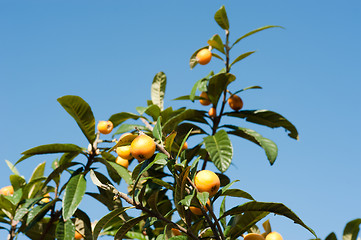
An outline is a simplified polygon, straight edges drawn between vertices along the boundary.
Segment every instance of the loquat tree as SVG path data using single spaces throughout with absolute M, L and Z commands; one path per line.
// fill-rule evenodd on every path
M 236 83 L 236 76 L 231 73 L 231 69 L 238 63 L 254 53 L 254 51 L 243 53 L 234 59 L 230 59 L 230 51 L 245 38 L 267 29 L 281 27 L 272 25 L 262 27 L 240 36 L 233 44 L 229 42 L 230 27 L 225 8 L 222 6 L 214 15 L 215 20 L 225 33 L 224 39 L 217 34 L 207 41 L 208 45 L 197 50 L 190 58 L 190 67 L 194 68 L 198 63 L 204 65 L 213 60 L 219 60 L 224 66 L 218 73 L 212 72 L 195 83 L 189 94 L 175 99 L 189 101 L 210 107 L 209 113 L 195 108 L 165 108 L 164 96 L 167 82 L 166 73 L 160 72 L 155 75 L 151 85 L 151 98 L 145 107 L 136 107 L 137 113 L 123 112 L 113 114 L 107 121 L 100 121 L 97 125 L 91 107 L 81 97 L 68 95 L 59 98 L 58 102 L 72 116 L 90 145 L 82 147 L 72 143 L 63 144 L 57 143 L 42 145 L 26 150 L 15 164 L 7 163 L 13 173 L 10 177 L 11 185 L 0 190 L 0 228 L 9 231 L 9 240 L 15 239 L 19 235 L 25 235 L 31 239 L 95 239 L 103 235 L 110 235 L 117 239 L 161 240 L 166 239 L 205 239 L 230 240 L 243 238 L 247 240 L 264 239 L 269 240 L 282 238 L 280 234 L 272 231 L 269 221 L 265 219 L 270 213 L 286 217 L 305 228 L 317 237 L 314 231 L 309 227 L 292 211 L 282 203 L 256 201 L 251 194 L 232 186 L 237 180 L 232 181 L 225 173 L 232 163 L 233 155 L 233 145 L 228 135 L 233 135 L 254 143 L 263 149 L 270 165 L 274 164 L 278 153 L 277 144 L 252 129 L 242 127 L 242 120 L 272 128 L 284 128 L 291 139 L 299 139 L 296 127 L 282 115 L 269 110 L 243 110 L 242 92 L 252 89 L 261 89 L 261 86 L 239 87 Z M 60 158 L 52 162 L 52 173 L 44 176 L 45 162 L 36 166 L 30 179 L 26 180 L 16 169 L 16 165 L 39 154 L 62 154 Z M 105 205 L 109 211 L 106 215 L 96 221 L 92 221 L 86 210 L 78 208 L 82 198 L 94 198 L 101 204 Z M 239 198 L 243 203 L 227 210 L 226 206 L 226 197 Z M 238 125 L 222 124 L 224 118 L 237 119 Z M 202 140 L 189 149 L 187 141 L 192 138 Z M 95 184 L 99 192 L 86 192 L 90 184 Z M 132 161 L 138 162 L 132 170 L 127 168 Z M 119 190 L 119 185 L 126 185 L 127 193 Z M 264 230 L 262 234 L 257 225 L 261 220 Z M 210 164 L 214 165 L 218 172 L 208 170 Z M 220 208 L 214 209 L 214 202 L 219 202 Z M 105 169 L 104 173 L 98 169 Z M 134 120 L 140 123 L 134 124 Z

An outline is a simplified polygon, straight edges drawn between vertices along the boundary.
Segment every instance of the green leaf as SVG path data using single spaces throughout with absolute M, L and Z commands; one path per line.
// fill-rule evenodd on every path
M 244 111 L 234 112 L 225 113 L 223 114 L 229 116 L 234 117 L 243 118 L 247 121 L 266 126 L 273 128 L 283 127 L 285 129 L 289 131 L 289 136 L 294 139 L 298 140 L 299 136 L 297 130 L 293 124 L 286 119 L 286 118 L 279 114 L 268 110 L 242 110 Z
M 20 177 L 20 174 L 18 170 L 16 168 L 10 161 L 6 160 L 5 161 L 9 168 L 15 175 L 19 175 Z
M 65 222 L 61 221 L 57 224 L 56 231 L 56 239 L 61 240 L 73 240 L 74 238 L 75 233 L 75 229 L 74 225 L 72 221 L 67 221 Z
M 221 130 L 216 133 L 216 134 L 212 136 L 208 136 L 204 138 L 205 147 L 212 161 L 220 172 L 225 172 L 229 167 L 231 163 L 233 154 L 233 149 L 232 144 L 230 140 L 226 131 L 222 130 Z
M 223 44 L 222 40 L 218 34 L 216 34 L 212 36 L 212 38 L 207 41 L 208 44 L 219 51 L 225 54 L 224 48 L 224 44 Z
M 210 78 L 208 85 L 208 96 L 213 105 L 216 106 L 221 95 L 226 89 L 228 85 L 236 79 L 236 78 L 233 74 L 227 73 L 219 73 L 221 74 L 217 74 Z
M 303 223 L 303 222 L 299 217 L 283 204 L 282 203 L 262 202 L 252 201 L 246 203 L 242 205 L 237 206 L 225 212 L 220 218 L 227 217 L 225 216 L 232 215 L 236 215 L 251 212 L 268 212 L 284 216 L 292 220 L 296 223 L 302 226 L 309 231 L 316 237 L 318 237 L 317 236 L 313 230 Z
M 197 198 L 200 202 L 202 205 L 206 206 L 207 202 L 209 199 L 209 193 L 207 192 L 197 192 Z
M 254 51 L 250 51 L 252 52 L 247 52 L 242 54 L 235 59 L 231 64 L 230 66 L 232 66 L 236 63 L 249 56 L 254 53 L 256 52 Z
M 77 209 L 85 193 L 86 189 L 86 181 L 83 174 L 78 174 L 76 175 L 71 177 L 71 179 L 69 180 L 65 190 L 64 197 L 62 204 L 63 209 L 62 210 L 62 214 L 65 221 L 69 220 Z
M 232 46 L 232 47 L 236 44 L 243 39 L 247 37 L 263 30 L 276 27 L 282 28 L 284 27 L 273 25 L 267 25 L 269 26 L 265 26 L 254 30 L 250 32 L 249 32 L 236 40 Z
M 166 188 L 172 191 L 174 191 L 174 190 L 173 186 L 169 183 L 162 180 L 158 178 L 152 177 L 143 177 L 145 178 L 141 178 L 141 180 L 150 180 L 154 183 L 158 185 Z
M 119 127 L 113 135 L 113 137 L 117 135 L 118 135 L 122 134 L 126 132 L 133 131 L 134 131 L 136 127 L 137 128 L 141 130 L 147 129 L 142 125 L 136 124 L 123 124 L 119 126 Z
M 126 168 L 125 168 L 114 162 L 108 162 L 116 171 L 121 178 L 125 180 L 124 181 L 129 185 L 133 183 L 132 182 L 131 176 Z
M 162 111 L 164 107 L 164 96 L 166 87 L 167 79 L 165 73 L 161 72 L 160 72 L 155 75 L 151 88 L 151 97 L 153 104 L 157 105 Z
M 135 207 L 126 207 L 124 208 L 119 208 L 114 210 L 107 214 L 98 221 L 95 226 L 93 232 L 93 239 L 98 239 L 98 237 L 101 231 L 109 222 L 123 213 L 127 210 Z
M 177 236 L 174 236 L 168 239 L 169 240 L 187 240 L 188 239 L 187 236 L 181 235 Z
M 198 63 L 197 59 L 196 58 L 197 53 L 203 49 L 208 49 L 208 46 L 205 46 L 195 51 L 192 55 L 189 62 L 190 68 L 193 69 Z
M 227 30 L 229 29 L 229 23 L 226 11 L 224 6 L 222 6 L 215 14 L 214 18 L 217 23 L 222 29 Z
M 190 121 L 194 121 L 203 123 L 207 123 L 205 119 L 204 118 L 204 111 L 200 111 L 192 109 L 187 109 L 183 111 L 167 120 L 163 126 L 163 131 L 164 133 L 168 133 L 170 132 L 178 126 L 181 122 L 186 120 Z
M 23 177 L 19 175 L 14 174 L 9 176 L 10 180 L 12 187 L 13 185 L 14 191 L 15 191 L 20 188 L 26 185 L 26 181 Z
M 278 148 L 276 144 L 271 140 L 267 138 L 264 137 L 255 131 L 251 129 L 243 128 L 230 125 L 225 125 L 225 127 L 228 127 L 234 129 L 234 131 L 228 131 L 228 134 L 232 134 L 243 138 L 253 142 L 263 148 L 269 161 L 271 165 L 273 165 L 277 157 L 278 153 Z
M 69 168 L 70 167 L 80 164 L 81 163 L 73 162 L 69 162 L 61 165 L 52 172 L 49 174 L 47 178 L 43 184 L 43 188 L 52 180 L 57 178 L 64 170 Z
M 40 163 L 34 170 L 30 178 L 29 182 L 31 182 L 36 179 L 44 176 L 44 173 L 46 162 L 42 162 L 44 163 Z
M 120 239 L 124 238 L 124 237 L 128 231 L 134 227 L 137 224 L 141 221 L 149 217 L 148 215 L 144 215 L 142 216 L 136 217 L 129 220 L 125 222 L 117 232 L 115 235 L 114 239 Z
M 228 189 L 223 191 L 222 190 L 221 196 L 228 196 L 235 197 L 239 197 L 251 200 L 254 200 L 254 198 L 248 193 L 240 189 Z
M 178 212 L 179 215 L 183 220 L 185 223 L 185 211 L 184 206 L 180 205 L 179 204 L 180 201 L 184 199 L 187 194 L 186 193 L 186 188 L 187 178 L 189 174 L 190 168 L 190 166 L 188 166 L 182 171 L 176 179 L 176 183 L 174 195 L 174 203 Z
M 153 129 L 152 133 L 153 135 L 156 139 L 161 141 L 162 143 L 162 132 L 161 121 L 161 117 L 158 117 L 158 119 Z
M 240 215 L 240 214 L 233 217 L 230 221 L 229 227 L 230 227 L 228 231 L 225 232 L 226 236 L 231 238 L 229 239 L 235 239 L 240 236 L 244 233 L 251 227 L 253 226 L 259 221 L 265 217 L 270 213 L 266 212 L 245 212 L 244 214 Z
M 74 214 L 75 220 L 74 226 L 75 224 L 75 229 L 84 236 L 85 236 L 85 239 L 93 239 L 92 234 L 92 225 L 89 217 L 86 213 L 79 209 L 78 208 Z
M 91 144 L 95 141 L 95 121 L 93 113 L 88 103 L 78 96 L 67 95 L 57 99 L 58 101 L 62 106 L 75 120 L 83 133 Z
M 235 95 L 243 91 L 245 91 L 251 89 L 262 89 L 262 87 L 258 86 L 249 86 L 251 87 L 247 87 L 243 89 L 237 91 L 232 94 Z
M 125 121 L 129 119 L 137 120 L 141 117 L 137 115 L 132 113 L 126 112 L 120 112 L 122 113 L 113 114 L 109 119 L 113 124 L 114 127 L 116 127 Z
M 73 144 L 61 144 L 55 143 L 57 144 L 50 144 L 38 146 L 25 151 L 22 154 L 29 157 L 34 155 L 41 154 L 61 153 L 71 152 L 76 153 L 80 153 L 84 150 L 78 146 Z M 18 160 L 15 165 L 24 160 L 26 160 L 22 158 Z
M 166 135 L 165 144 L 165 149 L 170 153 L 172 150 L 172 146 L 174 142 L 174 140 L 177 134 L 178 133 L 174 131 L 171 133 L 167 136 Z
M 344 229 L 343 234 L 343 240 L 356 240 L 359 232 L 360 230 L 361 218 L 357 218 L 359 219 L 355 219 L 347 223 Z

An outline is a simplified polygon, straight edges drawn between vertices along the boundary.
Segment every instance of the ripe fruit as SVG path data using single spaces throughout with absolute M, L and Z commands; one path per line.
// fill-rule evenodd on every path
M 146 135 L 143 134 L 138 136 L 132 141 L 130 149 L 131 155 L 135 158 L 140 162 L 141 162 L 152 157 L 155 151 L 156 147 L 154 140 L 150 137 Z
M 212 54 L 210 50 L 206 49 L 203 49 L 199 51 L 196 56 L 196 60 L 197 60 L 199 64 L 204 65 L 208 64 L 210 61 L 212 57 Z
M 218 176 L 213 172 L 209 170 L 202 170 L 197 173 L 194 179 L 195 186 L 196 186 L 199 192 L 208 192 L 209 194 L 209 196 L 214 196 L 217 192 L 220 186 L 220 180 Z
M 247 234 L 244 238 L 244 240 L 265 240 L 263 236 L 259 234 L 255 233 L 251 233 Z
M 6 186 L 0 189 L 0 195 L 4 195 L 6 196 L 13 195 L 14 191 L 13 187 L 11 186 Z
M 213 107 L 211 108 L 210 109 L 208 113 L 210 117 L 215 118 L 217 115 L 216 110 L 217 109 Z
M 109 134 L 113 129 L 113 123 L 110 121 L 99 121 L 98 125 L 97 126 L 98 131 L 103 134 Z
M 236 95 L 232 95 L 232 96 L 228 98 L 228 103 L 231 108 L 236 111 L 241 110 L 243 106 L 243 102 L 241 98 L 240 97 Z
M 200 95 L 201 98 L 204 98 L 199 100 L 199 101 L 202 105 L 207 106 L 211 104 L 211 101 L 210 101 L 207 93 L 206 92 L 202 92 Z
M 126 168 L 128 168 L 129 164 L 129 161 L 128 160 L 123 158 L 119 156 L 116 158 L 116 163 Z
M 185 142 L 182 147 L 181 149 L 184 150 L 188 149 L 188 145 L 187 142 Z
M 128 146 L 121 146 L 116 148 L 116 152 L 118 155 L 120 157 L 124 159 L 131 160 L 133 158 L 130 152 L 130 145 L 126 145 Z
M 199 208 L 198 207 L 190 206 L 189 208 L 192 213 L 196 215 L 202 215 L 202 210 Z M 210 207 L 211 205 L 210 200 L 208 198 L 207 203 Z M 203 207 L 207 213 L 208 210 L 206 206 L 203 206 Z
M 181 233 L 179 229 L 173 228 L 171 230 L 174 236 L 178 236 L 182 234 Z
M 75 231 L 74 239 L 78 239 L 76 240 L 80 239 L 83 239 L 83 236 L 77 231 Z
M 265 239 L 268 240 L 283 240 L 282 236 L 277 232 L 272 232 L 268 234 Z
M 50 194 L 48 193 L 47 192 L 44 196 L 44 197 L 41 201 L 44 203 L 48 203 L 50 200 Z

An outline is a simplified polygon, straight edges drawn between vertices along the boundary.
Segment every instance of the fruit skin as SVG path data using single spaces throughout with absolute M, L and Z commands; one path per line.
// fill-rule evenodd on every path
M 128 168 L 129 164 L 129 161 L 128 160 L 123 158 L 119 156 L 116 158 L 116 163 L 126 168 Z
M 204 99 L 200 99 L 199 101 L 202 105 L 207 106 L 211 104 L 211 101 L 210 101 L 207 93 L 206 92 L 202 92 L 200 95 L 201 98 L 205 98 Z
M 6 186 L 0 189 L 0 195 L 4 195 L 6 196 L 13 195 L 14 191 L 13 187 L 10 185 L 11 186 Z
M 218 176 L 213 172 L 209 170 L 202 170 L 197 173 L 194 179 L 195 186 L 196 186 L 199 192 L 208 192 L 209 194 L 209 196 L 214 196 L 217 192 L 220 187 L 220 180 Z
M 132 141 L 130 149 L 131 155 L 135 158 L 140 162 L 141 162 L 148 159 L 152 157 L 155 151 L 156 147 L 154 140 L 150 137 L 146 135 L 143 134 L 138 136 Z
M 75 231 L 74 239 L 78 239 L 76 240 L 80 239 L 83 239 L 83 236 L 77 231 Z
M 189 208 L 192 213 L 196 215 L 203 215 L 202 210 L 199 208 L 198 207 L 190 206 Z M 210 200 L 208 198 L 207 203 L 210 207 L 211 205 Z M 206 206 L 203 206 L 203 207 L 207 213 L 208 210 Z
M 174 236 L 177 236 L 182 235 L 179 229 L 173 228 L 171 230 Z
M 199 64 L 204 65 L 208 64 L 211 61 L 212 55 L 211 51 L 207 49 L 203 49 L 201 50 L 197 53 L 196 58 Z
M 113 129 L 113 123 L 110 121 L 99 121 L 98 125 L 97 126 L 98 131 L 103 134 L 109 134 Z
M 282 236 L 277 232 L 272 232 L 270 233 L 266 236 L 265 240 L 283 240 Z
M 232 96 L 228 98 L 228 101 L 227 99 L 229 105 L 233 110 L 237 111 L 243 108 L 243 103 L 242 99 L 238 96 L 236 95 L 232 95 Z
M 182 149 L 181 147 L 182 151 L 188 149 L 188 145 L 187 142 L 185 142 L 182 147 Z
M 43 203 L 47 203 L 50 202 L 50 194 L 48 193 L 47 193 L 43 196 L 45 197 L 41 200 Z
M 255 233 L 251 233 L 247 234 L 244 238 L 244 240 L 265 240 L 263 236 L 259 234 Z
M 217 109 L 213 107 L 211 108 L 210 109 L 208 113 L 210 117 L 215 118 L 217 115 L 216 110 Z
M 130 152 L 130 145 L 126 145 L 128 146 L 121 146 L 116 148 L 116 152 L 118 155 L 120 157 L 124 159 L 131 160 L 133 158 Z

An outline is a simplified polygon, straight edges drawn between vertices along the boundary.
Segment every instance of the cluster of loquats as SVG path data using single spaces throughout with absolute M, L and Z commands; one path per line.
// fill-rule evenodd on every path
M 2 195 L 9 196 L 14 194 L 14 190 L 12 186 L 6 186 L 0 189 L 0 195 Z

